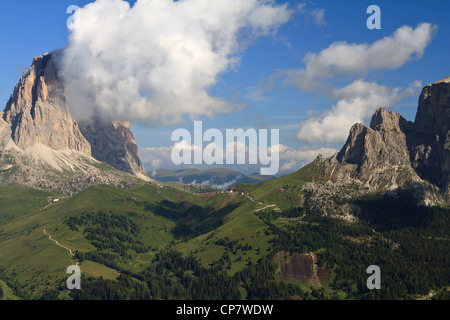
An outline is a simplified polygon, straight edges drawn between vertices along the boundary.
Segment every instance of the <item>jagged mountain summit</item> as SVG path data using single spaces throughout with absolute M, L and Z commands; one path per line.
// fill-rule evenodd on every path
M 450 77 L 424 87 L 419 98 L 418 110 L 414 122 L 408 121 L 399 114 L 382 108 L 378 109 L 373 116 L 369 127 L 362 124 L 355 124 L 351 129 L 347 140 L 340 152 L 327 159 L 321 158 L 317 161 L 326 163 L 326 171 L 332 181 L 341 181 L 347 179 L 357 181 L 372 189 L 383 188 L 393 190 L 397 188 L 414 189 L 425 204 L 437 203 L 442 196 L 446 202 L 450 201 Z
M 31 66 L 22 76 L 0 117 L 0 168 L 3 178 L 10 182 L 29 185 L 35 187 L 45 187 L 56 188 L 56 183 L 50 179 L 62 180 L 58 176 L 71 176 L 70 187 L 62 189 L 76 191 L 86 185 L 97 183 L 110 183 L 116 185 L 123 185 L 125 180 L 131 181 L 125 175 L 113 174 L 111 169 L 107 175 L 99 168 L 105 163 L 120 171 L 134 176 L 131 180 L 150 180 L 139 158 L 136 142 L 131 131 L 131 124 L 122 122 L 107 122 L 96 119 L 85 121 L 77 121 L 71 114 L 65 100 L 64 85 L 58 74 L 52 53 L 47 53 L 42 56 L 35 57 Z M 64 175 L 57 174 L 63 171 Z
M 17 147 L 23 150 L 36 144 L 41 144 L 56 150 L 68 149 L 91 155 L 91 146 L 81 132 L 78 124 L 72 117 L 64 102 L 64 90 L 62 82 L 58 79 L 56 69 L 50 54 L 34 57 L 31 67 L 24 72 L 6 106 L 2 119 L 11 126 L 11 137 Z

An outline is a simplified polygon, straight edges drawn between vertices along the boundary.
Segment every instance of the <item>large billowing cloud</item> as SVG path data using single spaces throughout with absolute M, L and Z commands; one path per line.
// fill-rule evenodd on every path
M 211 116 L 232 111 L 234 107 L 228 102 L 208 92 L 217 82 L 220 75 L 236 67 L 239 62 L 238 56 L 251 39 L 275 33 L 277 29 L 289 20 L 291 13 L 286 4 L 280 5 L 271 0 L 179 0 L 138 0 L 133 7 L 123 0 L 98 0 L 81 8 L 77 15 L 77 28 L 71 32 L 67 48 L 63 52 L 61 63 L 61 74 L 66 84 L 68 102 L 75 116 L 80 119 L 91 118 L 95 112 L 103 117 L 115 120 L 140 121 L 159 124 L 178 123 L 185 114 L 194 117 L 201 115 Z

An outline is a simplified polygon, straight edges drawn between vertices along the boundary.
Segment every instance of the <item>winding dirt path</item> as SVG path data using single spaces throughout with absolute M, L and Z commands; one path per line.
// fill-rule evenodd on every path
M 262 208 L 256 209 L 255 212 L 261 211 L 266 209 L 269 208 L 274 208 L 275 211 L 281 211 L 277 205 L 275 204 L 269 204 Z M 258 203 L 259 205 L 263 205 L 263 202 L 259 201 L 255 201 L 253 198 L 248 195 L 245 195 L 249 200 L 255 203 Z
M 53 241 L 54 242 L 59 246 L 69 251 L 69 253 L 73 256 L 71 257 L 75 257 L 75 256 L 71 249 L 67 247 L 60 244 L 57 240 L 51 238 L 53 237 L 49 234 L 47 234 L 46 230 L 44 227 L 43 231 L 46 236 L 48 236 L 49 240 Z M 78 262 L 75 264 L 77 265 L 80 263 Z
M 276 204 L 272 204 L 270 205 L 266 205 L 265 207 L 258 209 L 255 210 L 255 212 L 261 211 L 266 209 L 269 208 L 274 208 L 275 211 L 280 211 L 280 210 Z
M 2 289 L 3 295 L 2 300 L 7 300 L 6 289 L 7 287 L 5 283 L 0 280 L 0 285 Z

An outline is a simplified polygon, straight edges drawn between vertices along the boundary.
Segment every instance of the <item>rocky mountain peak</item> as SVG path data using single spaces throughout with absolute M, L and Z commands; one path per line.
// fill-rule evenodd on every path
M 428 85 L 424 87 L 420 96 L 419 101 L 418 110 L 415 118 L 415 122 L 416 129 L 422 133 L 430 135 L 439 135 L 445 137 L 450 125 L 450 77 L 446 78 Z
M 68 149 L 75 150 L 83 153 L 87 155 L 91 155 L 91 149 L 89 144 L 79 130 L 78 125 L 65 106 L 62 83 L 58 80 L 56 69 L 51 58 L 51 54 L 35 57 L 30 68 L 24 72 L 19 82 L 15 87 L 13 94 L 7 104 L 3 114 L 3 119 L 11 125 L 11 136 L 16 145 L 23 150 L 38 143 L 45 145 L 55 150 Z
M 381 108 L 376 111 L 371 120 L 370 127 L 360 124 L 355 124 L 350 130 L 348 138 L 345 144 L 338 154 L 328 162 L 333 166 L 337 161 L 341 166 L 337 170 L 333 169 L 334 177 L 349 177 L 370 185 L 379 185 L 381 180 L 387 186 L 397 186 L 413 182 L 421 185 L 430 183 L 440 188 L 445 197 L 450 201 L 450 76 L 442 80 L 425 86 L 419 98 L 418 109 L 414 123 L 406 120 L 400 114 Z
M 146 172 L 139 158 L 136 142 L 131 131 L 131 124 L 127 123 L 112 122 L 106 123 L 102 121 L 79 122 L 71 114 L 65 100 L 65 91 L 63 82 L 58 76 L 58 72 L 54 60 L 53 53 L 47 53 L 41 56 L 34 57 L 31 67 L 24 72 L 5 108 L 2 117 L 6 123 L 10 125 L 10 135 L 16 146 L 23 150 L 39 145 L 56 150 L 72 150 L 94 158 L 99 161 L 105 162 L 115 168 L 141 177 L 146 178 Z
M 405 127 L 408 126 L 408 122 L 398 113 L 392 112 L 393 111 L 388 111 L 384 108 L 379 108 L 375 113 L 371 119 L 370 128 L 376 131 L 383 132 L 393 131 L 396 132 L 402 132 Z
M 432 84 L 446 83 L 450 83 L 450 76 L 449 76 L 445 78 L 437 81 Z
M 407 121 L 397 113 L 391 112 L 387 112 L 384 108 L 380 108 L 376 112 L 371 121 L 370 127 L 360 124 L 355 124 L 351 129 L 346 143 L 337 156 L 337 160 L 342 163 L 350 163 L 359 165 L 359 173 L 364 176 L 367 174 L 361 168 L 370 169 L 374 169 L 380 166 L 391 165 L 409 165 L 409 153 L 407 147 L 406 137 L 402 128 L 409 126 Z

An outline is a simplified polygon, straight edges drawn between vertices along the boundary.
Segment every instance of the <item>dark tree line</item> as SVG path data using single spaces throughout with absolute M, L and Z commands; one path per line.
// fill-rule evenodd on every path
M 64 222 L 72 231 L 80 231 L 80 227 L 86 239 L 101 252 L 110 249 L 124 259 L 130 259 L 131 257 L 129 250 L 139 253 L 147 252 L 151 250 L 150 246 L 146 246 L 138 239 L 139 229 L 136 223 L 124 215 L 120 215 L 112 213 L 107 214 L 102 211 L 96 213 L 84 212 L 79 216 L 69 218 Z M 103 258 L 97 259 L 98 253 L 90 253 L 90 257 L 95 257 L 97 262 L 103 263 L 106 259 L 113 260 L 118 258 Z M 112 261 L 108 261 L 108 265 L 112 265 Z
M 262 218 L 268 223 L 270 232 L 276 235 L 273 241 L 273 251 L 285 250 L 305 253 L 319 251 L 319 265 L 333 270 L 336 274 L 332 284 L 333 289 L 343 291 L 352 299 L 409 299 L 415 296 L 428 294 L 432 290 L 439 290 L 450 285 L 450 275 L 448 271 L 450 264 L 450 235 L 449 212 L 448 208 L 419 206 L 406 194 L 395 198 L 377 198 L 367 197 L 356 202 L 361 207 L 360 224 L 349 224 L 339 220 L 323 216 L 316 212 L 309 212 L 301 219 L 302 223 L 295 223 L 282 227 L 277 227 L 269 222 L 280 215 L 279 213 L 262 213 Z M 366 268 L 374 263 L 382 269 L 382 290 L 369 290 L 366 286 L 367 275 Z M 287 212 L 283 212 L 281 216 L 298 217 L 303 216 L 304 209 L 293 208 Z M 354 241 L 349 240 L 349 236 L 353 237 Z

